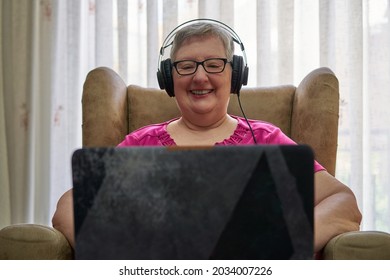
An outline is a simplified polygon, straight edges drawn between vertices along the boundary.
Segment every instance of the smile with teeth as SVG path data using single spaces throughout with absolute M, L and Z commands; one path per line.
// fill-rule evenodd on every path
M 213 91 L 211 90 L 191 90 L 190 92 L 195 95 L 202 95 L 207 94 Z

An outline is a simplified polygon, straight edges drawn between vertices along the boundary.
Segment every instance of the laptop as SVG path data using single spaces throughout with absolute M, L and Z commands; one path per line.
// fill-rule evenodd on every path
M 307 146 L 250 145 L 246 146 L 218 146 L 207 148 L 132 147 L 124 148 L 84 148 L 74 151 L 72 161 L 75 225 L 75 259 L 177 260 L 234 259 L 252 260 L 257 259 L 280 260 L 313 258 L 313 203 L 314 167 L 312 150 Z

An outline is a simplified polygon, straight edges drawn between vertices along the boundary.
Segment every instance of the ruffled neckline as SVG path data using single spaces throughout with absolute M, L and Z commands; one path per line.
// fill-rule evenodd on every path
M 237 126 L 232 135 L 228 138 L 220 142 L 215 143 L 215 145 L 236 145 L 241 143 L 243 139 L 247 136 L 248 132 L 248 128 L 245 125 L 245 124 L 241 118 L 234 116 L 230 116 L 237 120 Z M 173 121 L 174 120 L 169 120 L 171 121 L 166 122 L 163 127 L 163 132 L 159 135 L 159 139 L 162 145 L 165 146 L 176 146 L 175 142 L 167 131 L 167 127 L 169 123 Z

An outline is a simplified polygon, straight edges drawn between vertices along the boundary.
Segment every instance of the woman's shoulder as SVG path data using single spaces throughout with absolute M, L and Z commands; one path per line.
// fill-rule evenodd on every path
M 167 137 L 169 136 L 166 129 L 167 125 L 173 120 L 171 120 L 160 123 L 152 124 L 141 127 L 135 130 L 126 136 L 123 142 L 118 145 L 121 146 L 144 145 L 165 145 L 162 142 L 168 141 Z
M 164 131 L 166 127 L 169 122 L 161 122 L 163 123 L 159 123 L 147 125 L 139 128 L 130 133 L 129 135 L 136 135 L 140 136 L 151 135 L 157 135 Z
M 271 132 L 278 131 L 281 129 L 280 128 L 273 124 L 265 121 L 252 119 L 247 119 L 247 120 L 243 117 L 238 116 L 234 116 L 238 121 L 238 126 L 240 126 L 246 129 L 259 130 L 261 130 L 265 132 Z
M 242 144 L 247 143 L 253 143 L 253 137 L 255 137 L 258 144 L 291 144 L 295 143 L 288 136 L 284 134 L 280 128 L 273 124 L 265 121 L 259 120 L 250 119 L 246 120 L 244 117 L 232 116 L 238 120 L 238 125 L 235 134 L 236 138 L 242 138 L 236 141 Z M 236 136 L 241 135 L 241 137 Z

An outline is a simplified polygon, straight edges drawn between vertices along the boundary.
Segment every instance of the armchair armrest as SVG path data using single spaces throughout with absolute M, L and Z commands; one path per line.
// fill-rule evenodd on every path
M 325 247 L 322 255 L 323 259 L 334 260 L 384 260 L 390 260 L 390 234 L 378 231 L 354 231 L 341 234 L 331 239 Z
M 60 260 L 73 259 L 73 251 L 67 240 L 60 232 L 53 228 L 47 226 L 31 224 L 18 224 L 5 227 L 0 232 L 0 259 L 25 260 L 34 260 L 56 259 Z M 378 231 L 356 231 L 354 232 L 348 232 L 337 236 L 330 240 L 324 249 L 322 257 L 327 260 L 367 260 L 390 259 L 390 234 Z
M 60 260 L 73 259 L 73 250 L 64 236 L 56 229 L 46 226 L 34 224 L 17 224 L 8 226 L 0 230 L 0 259 L 19 260 L 51 260 L 55 259 Z

